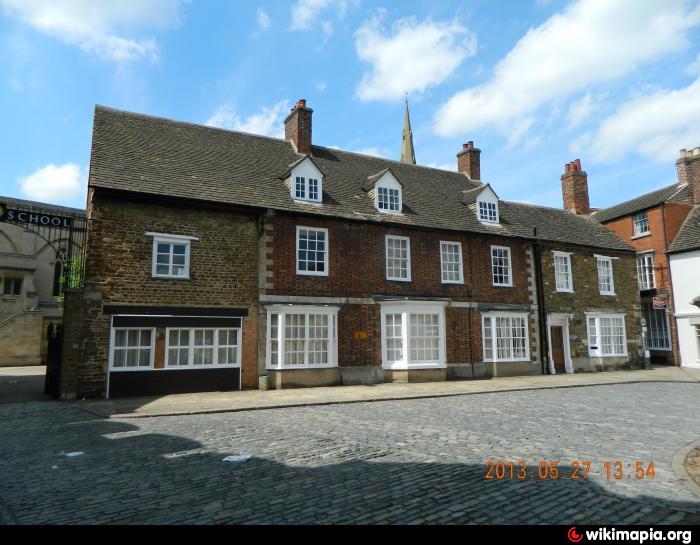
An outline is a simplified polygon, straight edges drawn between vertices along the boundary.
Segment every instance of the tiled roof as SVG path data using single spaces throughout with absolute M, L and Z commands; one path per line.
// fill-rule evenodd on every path
M 682 252 L 700 249 L 700 205 L 695 205 L 686 218 L 669 249 L 670 253 Z
M 673 185 L 651 192 L 633 199 L 608 208 L 598 210 L 590 214 L 594 219 L 602 223 L 616 218 L 644 210 L 659 205 L 664 202 L 672 202 L 692 204 L 692 188 L 687 184 L 679 185 L 674 183 Z
M 500 205 L 500 225 L 482 225 L 464 202 L 463 191 L 483 187 L 462 174 L 317 146 L 312 149 L 314 162 L 324 175 L 322 206 L 295 202 L 281 178 L 300 157 L 287 141 L 121 111 L 98 106 L 95 113 L 89 185 L 94 187 L 283 211 L 445 230 L 464 231 L 532 239 L 535 226 L 539 238 L 583 245 L 590 245 L 622 250 L 632 250 L 623 241 L 589 218 L 574 215 L 565 211 L 502 201 Z M 388 167 L 403 184 L 403 213 L 387 215 L 376 210 L 364 187 L 368 179 Z
M 39 202 L 20 199 L 9 197 L 0 196 L 0 203 L 4 203 L 10 207 L 17 207 L 49 213 L 62 214 L 80 215 L 84 216 L 86 212 L 82 209 L 61 206 L 53 204 Z

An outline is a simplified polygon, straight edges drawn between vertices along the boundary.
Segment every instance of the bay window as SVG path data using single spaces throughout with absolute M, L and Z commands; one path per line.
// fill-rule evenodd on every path
M 482 323 L 483 357 L 485 362 L 514 361 L 529 361 L 529 353 L 528 315 L 524 313 L 515 314 L 495 312 L 482 315 Z
M 412 302 L 387 302 L 382 304 L 381 315 L 382 341 L 383 367 L 387 369 L 400 369 L 441 368 L 445 367 L 445 334 L 444 303 Z
M 268 308 L 267 318 L 267 367 L 271 369 L 337 367 L 337 307 L 276 306 Z

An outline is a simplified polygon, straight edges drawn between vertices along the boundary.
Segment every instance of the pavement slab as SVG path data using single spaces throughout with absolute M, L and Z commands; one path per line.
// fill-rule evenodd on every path
M 468 395 L 497 392 L 563 388 L 643 382 L 700 382 L 700 371 L 694 374 L 677 367 L 658 367 L 651 370 L 642 370 L 535 376 L 502 377 L 493 379 L 416 383 L 389 383 L 369 385 L 323 387 L 264 391 L 256 390 L 236 392 L 213 392 L 104 400 L 81 400 L 74 403 L 75 407 L 97 416 L 113 418 L 124 418 L 180 415 L 243 411 L 301 406 L 307 406 Z

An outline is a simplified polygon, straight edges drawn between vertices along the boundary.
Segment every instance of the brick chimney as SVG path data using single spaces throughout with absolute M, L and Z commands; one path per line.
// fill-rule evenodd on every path
M 481 150 L 474 147 L 474 141 L 470 141 L 462 145 L 462 150 L 457 155 L 457 167 L 458 172 L 466 174 L 470 180 L 480 181 L 480 156 Z
M 690 184 L 693 189 L 693 200 L 695 205 L 700 205 L 700 146 L 688 151 L 682 148 L 680 151 L 680 157 L 676 162 L 678 177 L 678 183 L 682 184 L 686 183 Z
M 586 172 L 581 170 L 581 164 L 579 159 L 565 165 L 565 172 L 561 177 L 564 209 L 575 214 L 587 214 L 591 212 L 587 182 L 587 176 Z
M 285 139 L 293 143 L 298 153 L 303 154 L 311 153 L 312 141 L 312 119 L 313 109 L 307 108 L 305 99 L 300 99 L 287 117 L 284 122 L 285 128 Z

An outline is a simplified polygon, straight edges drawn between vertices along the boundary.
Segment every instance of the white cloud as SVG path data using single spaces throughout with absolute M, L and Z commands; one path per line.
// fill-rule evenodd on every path
M 685 72 L 692 76 L 700 76 L 700 53 L 698 53 L 694 60 L 687 66 Z
M 149 36 L 134 37 L 130 34 L 138 29 L 163 29 L 177 26 L 180 22 L 180 6 L 183 0 L 121 0 L 117 1 L 71 0 L 0 0 L 0 5 L 6 14 L 17 18 L 39 31 L 79 48 L 88 53 L 113 61 L 147 60 L 155 63 L 160 56 L 156 40 Z
M 466 57 L 474 55 L 476 51 L 476 36 L 456 21 L 450 22 L 433 22 L 429 20 L 421 22 L 412 17 L 400 19 L 393 24 L 390 32 L 386 33 L 381 23 L 385 11 L 381 12 L 358 29 L 355 34 L 355 44 L 358 57 L 371 65 L 371 72 L 365 73 L 357 89 L 358 96 L 364 101 L 379 100 L 391 100 L 399 98 L 406 92 L 423 92 L 428 88 L 442 83 L 450 76 Z
M 260 30 L 266 30 L 271 25 L 270 18 L 266 11 L 261 8 L 258 8 L 257 13 L 257 25 Z
M 87 186 L 86 173 L 79 165 L 72 163 L 67 163 L 62 165 L 49 164 L 30 175 L 20 179 L 20 187 L 22 195 L 31 200 L 53 203 L 60 201 L 65 202 L 77 201 L 80 197 L 85 195 Z
M 269 107 L 262 107 L 260 112 L 252 115 L 245 119 L 242 119 L 234 107 L 226 105 L 218 107 L 213 115 L 206 121 L 206 125 L 232 130 L 280 138 L 284 138 L 284 128 L 283 123 L 284 119 L 290 110 L 289 102 L 285 101 L 281 101 Z
M 605 98 L 606 94 L 604 93 L 594 98 L 589 91 L 584 96 L 578 99 L 571 104 L 566 115 L 567 127 L 570 130 L 579 126 L 590 119 L 592 114 L 593 114 L 599 109 L 601 101 Z
M 688 46 L 688 30 L 700 23 L 700 6 L 690 10 L 684 0 L 666 0 L 662 2 L 641 2 L 637 0 L 618 0 L 614 2 L 602 2 L 598 0 L 578 0 L 536 28 L 531 29 L 496 66 L 490 80 L 483 84 L 457 93 L 437 112 L 434 129 L 440 136 L 455 136 L 493 123 L 506 131 L 513 120 L 533 113 L 541 106 L 589 87 L 595 83 L 615 79 L 629 73 L 643 63 L 659 58 L 663 55 L 682 50 Z
M 571 145 L 571 150 L 578 153 L 585 151 L 593 161 L 603 162 L 614 160 L 629 152 L 634 151 L 655 161 L 667 162 L 676 158 L 680 148 L 690 148 L 700 145 L 700 77 L 684 89 L 661 90 L 648 95 L 636 98 L 623 105 L 613 114 L 604 120 L 593 133 L 585 133 Z
M 316 83 L 316 89 L 320 92 L 325 92 L 325 91 L 327 88 L 327 82 L 325 81 L 320 81 Z
M 290 26 L 290 30 L 302 31 L 312 29 L 320 17 L 330 8 L 334 8 L 336 15 L 338 19 L 343 19 L 349 8 L 358 4 L 360 0 L 299 0 L 291 7 L 292 19 Z M 328 30 L 327 25 L 331 24 L 326 20 L 324 31 L 328 36 Z
M 387 150 L 379 147 L 373 146 L 375 147 L 366 147 L 356 150 L 355 149 L 355 153 L 377 157 L 386 158 L 390 157 L 390 152 Z

